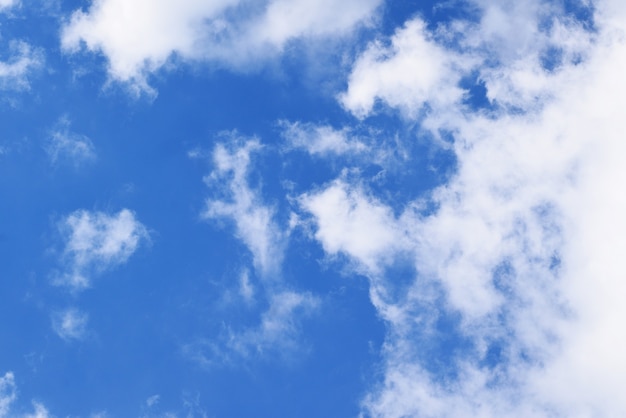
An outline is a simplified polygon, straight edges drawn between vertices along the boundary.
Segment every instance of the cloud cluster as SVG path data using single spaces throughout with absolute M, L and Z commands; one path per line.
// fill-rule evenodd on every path
M 221 136 L 227 141 L 218 143 L 211 154 L 214 170 L 204 179 L 212 194 L 206 201 L 206 209 L 202 214 L 205 219 L 227 220 L 234 225 L 235 235 L 247 248 L 252 255 L 255 277 L 261 279 L 257 286 L 253 281 L 251 272 L 244 263 L 238 282 L 238 294 L 249 307 L 261 300 L 267 301 L 267 309 L 261 312 L 258 325 L 239 330 L 228 329 L 214 341 L 203 340 L 187 347 L 188 354 L 203 365 L 231 364 L 233 356 L 242 359 L 280 352 L 284 358 L 298 347 L 299 319 L 315 310 L 319 303 L 316 296 L 291 290 L 283 280 L 281 269 L 290 230 L 277 220 L 276 209 L 265 202 L 260 185 L 254 185 L 250 176 L 255 167 L 255 156 L 264 149 L 258 139 L 241 137 L 235 132 Z
M 89 287 L 92 275 L 97 274 L 123 263 L 138 249 L 140 244 L 148 240 L 149 236 L 146 227 L 137 220 L 134 213 L 126 208 L 115 214 L 109 214 L 102 212 L 91 212 L 84 210 L 79 210 L 72 213 L 60 222 L 59 228 L 65 242 L 65 247 L 63 253 L 63 260 L 66 270 L 56 281 L 60 284 L 78 290 Z
M 166 0 L 126 2 L 122 0 L 97 0 L 86 10 L 77 10 L 62 30 L 62 46 L 67 51 L 75 52 L 83 46 L 90 51 L 102 53 L 108 59 L 110 76 L 116 80 L 133 83 L 140 88 L 147 89 L 146 76 L 162 67 L 174 57 L 187 61 L 205 61 L 219 63 L 240 68 L 280 53 L 288 42 L 299 39 L 315 39 L 349 32 L 358 24 L 370 18 L 381 0 L 326 0 L 313 2 L 302 0 L 267 0 L 261 1 L 239 0 L 188 0 L 178 1 Z
M 624 386 L 626 335 L 618 321 L 626 312 L 618 301 L 626 268 L 620 253 L 626 201 L 616 188 L 626 180 L 626 170 L 618 159 L 626 150 L 619 134 L 623 129 L 624 92 L 620 74 L 626 69 L 625 15 L 604 13 L 617 7 L 615 2 L 599 2 L 595 30 L 550 2 L 535 1 L 523 3 L 476 1 L 481 16 L 478 22 L 456 20 L 431 31 L 418 18 L 408 22 L 389 39 L 372 43 L 355 62 L 346 91 L 338 97 L 342 106 L 364 121 L 384 106 L 399 110 L 408 123 L 418 123 L 423 132 L 450 137 L 459 168 L 450 181 L 432 191 L 427 198 L 405 204 L 383 203 L 364 180 L 351 181 L 343 177 L 300 197 L 301 208 L 312 216 L 316 227 L 314 235 L 328 255 L 347 254 L 357 271 L 370 277 L 372 302 L 388 326 L 381 383 L 363 400 L 363 415 L 376 417 L 563 416 L 620 416 L 626 408 L 617 391 Z M 469 79 L 484 87 L 487 105 L 470 104 L 473 92 L 463 84 Z M 413 277 L 407 281 L 396 274 L 399 264 L 411 264 Z

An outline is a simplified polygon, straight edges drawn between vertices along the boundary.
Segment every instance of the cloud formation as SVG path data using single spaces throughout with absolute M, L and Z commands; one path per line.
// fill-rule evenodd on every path
M 258 2 L 247 0 L 191 0 L 177 1 L 167 0 L 126 2 L 122 0 L 97 0 L 86 10 L 77 10 L 63 28 L 61 39 L 63 48 L 70 52 L 76 52 L 83 46 L 89 51 L 102 53 L 107 58 L 109 75 L 115 80 L 134 83 L 140 88 L 147 89 L 146 76 L 150 73 L 158 70 L 173 58 L 189 61 L 207 61 L 241 68 L 280 53 L 288 42 L 299 39 L 315 39 L 348 33 L 357 25 L 370 18 L 381 0 L 326 0 L 314 2 L 299 0 L 266 0 Z
M 52 327 L 59 337 L 67 341 L 78 340 L 82 339 L 85 335 L 88 319 L 88 315 L 75 308 L 71 308 L 55 313 L 52 316 Z
M 42 52 L 23 41 L 13 40 L 9 42 L 9 57 L 4 61 L 0 61 L 0 90 L 27 90 L 30 88 L 29 77 L 33 72 L 42 67 L 44 61 Z
M 282 130 L 282 135 L 286 141 L 289 149 L 303 149 L 313 156 L 317 156 L 326 157 L 334 155 L 353 155 L 367 152 L 369 148 L 363 141 L 353 137 L 347 129 L 338 130 L 326 125 L 319 125 L 296 122 L 291 123 L 286 121 L 282 121 L 278 124 Z
M 234 223 L 236 236 L 247 246 L 253 257 L 255 268 L 259 274 L 265 277 L 276 275 L 279 271 L 282 260 L 286 237 L 274 220 L 275 214 L 275 209 L 264 203 L 261 191 L 250 184 L 249 179 L 252 154 L 259 152 L 262 147 L 259 140 L 240 138 L 234 133 L 230 143 L 219 143 L 215 148 L 212 155 L 213 159 L 214 169 L 210 175 L 205 177 L 204 181 L 214 191 L 213 196 L 207 199 L 203 217 L 207 219 L 228 219 Z
M 4 417 L 8 414 L 10 406 L 16 398 L 15 386 L 13 373 L 7 372 L 4 376 L 0 377 L 0 417 Z
M 77 166 L 81 164 L 95 159 L 96 155 L 95 148 L 91 140 L 87 137 L 70 131 L 70 122 L 66 119 L 62 118 L 58 123 L 56 128 L 50 134 L 45 146 L 46 151 L 52 164 L 56 164 L 62 161 L 66 161 Z
M 403 204 L 379 200 L 364 180 L 339 179 L 301 197 L 302 208 L 312 216 L 316 227 L 313 235 L 329 255 L 345 254 L 355 263 L 356 271 L 369 277 L 371 300 L 388 327 L 383 353 L 383 379 L 363 401 L 363 415 L 376 417 L 565 416 L 620 416 L 626 408 L 616 389 L 624 386 L 626 335 L 618 320 L 626 313 L 618 300 L 626 267 L 619 253 L 623 246 L 615 231 L 623 231 L 626 202 L 613 186 L 626 180 L 625 166 L 617 161 L 625 150 L 619 134 L 623 129 L 624 93 L 620 75 L 626 67 L 626 21 L 614 2 L 598 2 L 595 30 L 550 2 L 509 3 L 481 1 L 474 4 L 480 11 L 480 21 L 453 21 L 430 31 L 418 18 L 408 22 L 389 39 L 372 43 L 356 61 L 346 91 L 338 97 L 342 106 L 364 121 L 383 107 L 397 109 L 408 123 L 419 123 L 422 132 L 450 138 L 459 169 L 449 182 L 433 190 L 427 198 Z M 470 80 L 484 88 L 486 103 L 469 105 L 475 91 L 465 85 Z M 410 260 L 413 277 L 402 282 L 395 269 Z
M 12 407 L 17 399 L 17 390 L 14 375 L 12 372 L 6 372 L 4 376 L 0 376 L 0 418 L 50 418 L 52 417 L 42 403 L 34 402 L 32 403 L 34 411 L 32 413 L 20 414 L 14 411 Z
M 19 1 L 17 0 L 0 0 L 0 11 L 2 11 L 5 9 L 7 9 L 19 3 Z
M 70 287 L 75 290 L 80 290 L 90 286 L 92 276 L 126 262 L 131 255 L 139 248 L 140 244 L 148 240 L 149 236 L 146 227 L 137 220 L 134 213 L 126 208 L 115 214 L 109 214 L 102 212 L 92 212 L 85 210 L 79 210 L 72 213 L 60 222 L 59 229 L 65 242 L 62 260 L 66 270 L 57 280 L 58 284 Z

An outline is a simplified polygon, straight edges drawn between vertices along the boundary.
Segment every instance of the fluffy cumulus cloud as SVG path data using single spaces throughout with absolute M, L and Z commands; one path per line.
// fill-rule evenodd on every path
M 382 380 L 363 401 L 363 416 L 398 417 L 409 416 L 430 417 L 621 416 L 626 408 L 618 389 L 625 385 L 626 367 L 622 354 L 626 347 L 626 333 L 619 320 L 626 314 L 620 300 L 626 266 L 622 258 L 625 200 L 618 188 L 626 179 L 626 170 L 619 157 L 626 151 L 622 140 L 624 97 L 622 74 L 626 68 L 626 21 L 616 2 L 597 2 L 594 28 L 550 2 L 506 2 L 476 1 L 479 21 L 452 21 L 430 31 L 418 18 L 408 22 L 387 41 L 373 42 L 355 62 L 346 91 L 338 97 L 343 106 L 364 121 L 382 106 L 398 109 L 405 119 L 433 135 L 448 134 L 459 166 L 454 177 L 422 199 L 400 205 L 378 199 L 364 181 L 350 182 L 344 177 L 300 197 L 302 208 L 314 218 L 314 237 L 329 255 L 346 254 L 359 272 L 370 277 L 372 301 L 389 328 L 383 349 Z M 484 87 L 486 104 L 470 104 L 472 91 L 464 84 L 469 79 Z M 413 276 L 399 293 L 396 268 L 409 260 Z
M 347 33 L 360 23 L 366 21 L 381 2 L 380 0 L 350 0 L 346 1 L 326 0 L 314 2 L 299 0 L 266 0 L 262 1 L 238 0 L 191 0 L 177 1 L 167 0 L 126 2 L 122 0 L 96 0 L 85 10 L 77 10 L 62 30 L 62 44 L 66 51 L 76 51 L 83 45 L 89 50 L 103 53 L 108 60 L 110 77 L 117 80 L 134 82 L 137 86 L 146 88 L 145 78 L 147 74 L 160 68 L 175 56 L 184 60 L 199 61 L 210 61 L 240 67 L 281 52 L 289 41 L 297 39 L 309 39 Z
M 78 290 L 89 287 L 92 276 L 113 267 L 125 263 L 132 254 L 139 248 L 140 244 L 148 240 L 149 235 L 145 226 L 137 220 L 135 214 L 126 208 L 117 213 L 111 214 L 81 210 L 72 213 L 60 222 L 59 228 L 65 242 L 65 247 L 61 259 L 66 270 L 56 279 L 59 284 Z

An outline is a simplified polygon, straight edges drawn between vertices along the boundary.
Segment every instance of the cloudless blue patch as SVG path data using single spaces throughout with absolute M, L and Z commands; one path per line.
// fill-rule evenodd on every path
M 479 78 L 477 74 L 473 74 L 463 78 L 460 82 L 459 85 L 465 92 L 463 99 L 463 104 L 473 111 L 484 110 L 491 111 L 489 110 L 494 110 L 494 106 L 487 97 L 487 89 L 484 81 Z

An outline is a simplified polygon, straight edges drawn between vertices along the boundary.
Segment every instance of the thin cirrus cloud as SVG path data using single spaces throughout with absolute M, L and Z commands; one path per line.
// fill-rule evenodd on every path
M 626 335 L 618 320 L 626 314 L 618 299 L 623 289 L 621 278 L 626 270 L 616 232 L 624 230 L 625 199 L 611 185 L 624 183 L 626 171 L 618 156 L 625 152 L 619 133 L 623 130 L 624 93 L 620 75 L 626 67 L 626 46 L 621 35 L 626 32 L 624 14 L 606 12 L 620 8 L 616 2 L 598 2 L 595 30 L 590 30 L 548 2 L 531 2 L 512 5 L 486 1 L 476 3 L 483 13 L 480 22 L 454 22 L 432 33 L 417 19 L 400 28 L 387 43 L 374 42 L 355 62 L 346 91 L 338 97 L 343 106 L 364 121 L 376 111 L 375 102 L 399 110 L 409 122 L 421 118 L 422 128 L 436 134 L 447 129 L 454 137 L 453 149 L 459 169 L 449 182 L 430 192 L 431 210 L 425 212 L 422 200 L 401 207 L 385 206 L 366 185 L 339 179 L 300 198 L 303 210 L 313 216 L 316 229 L 313 236 L 329 255 L 344 253 L 357 263 L 357 270 L 370 278 L 372 301 L 388 328 L 384 353 L 384 379 L 362 400 L 363 414 L 379 417 L 560 416 L 619 416 L 626 408 L 618 388 L 624 387 Z M 393 293 L 394 281 L 384 275 L 395 263 L 394 253 L 411 254 L 416 275 L 401 294 Z M 484 85 L 491 109 L 468 109 L 460 80 L 476 73 Z M 557 65 L 547 66 L 542 59 L 550 47 L 562 51 Z M 438 349 L 442 333 L 453 348 L 451 358 Z M 445 318 L 457 318 L 446 331 L 436 327 Z M 452 33 L 463 48 L 445 42 Z M 546 16 L 552 25 L 539 29 Z M 374 226 L 379 233 L 363 234 Z M 431 364 L 446 364 L 446 368 L 433 368 Z M 510 20 L 511 25 L 495 25 Z
M 275 0 L 256 2 L 245 0 L 192 0 L 176 1 L 168 0 L 125 2 L 121 0 L 105 0 L 92 3 L 87 11 L 77 10 L 63 27 L 61 38 L 62 46 L 66 51 L 75 52 L 83 46 L 90 51 L 103 53 L 108 61 L 108 72 L 112 79 L 133 84 L 141 90 L 150 90 L 145 78 L 148 74 L 160 69 L 173 57 L 188 61 L 206 61 L 241 68 L 280 53 L 289 41 L 299 39 L 313 39 L 348 33 L 357 25 L 367 21 L 380 4 L 380 0 L 353 0 L 345 1 L 327 0 L 315 2 L 300 0 Z
M 183 350 L 188 358 L 206 368 L 225 366 L 240 366 L 251 360 L 277 358 L 284 362 L 290 362 L 302 356 L 303 352 L 301 337 L 300 323 L 302 318 L 312 315 L 319 309 L 320 301 L 317 297 L 307 292 L 299 292 L 275 289 L 267 293 L 269 308 L 260 314 L 258 325 L 237 329 L 228 326 L 218 338 L 210 339 L 204 338 L 184 346 Z
M 92 212 L 85 210 L 78 210 L 65 217 L 59 224 L 59 230 L 65 242 L 61 260 L 65 270 L 56 279 L 57 284 L 69 287 L 74 290 L 81 290 L 90 286 L 92 277 L 118 265 L 125 263 L 132 254 L 138 249 L 140 245 L 148 241 L 149 235 L 147 228 L 137 220 L 134 213 L 126 208 L 116 213 Z
M 86 136 L 75 133 L 70 130 L 70 121 L 63 117 L 52 131 L 45 145 L 45 149 L 52 165 L 54 165 L 65 162 L 78 166 L 96 159 L 96 152 L 92 140 Z
M 256 286 L 249 271 L 244 262 L 238 282 L 239 297 L 249 306 L 253 306 L 258 300 L 265 300 L 269 306 L 260 314 L 258 324 L 240 329 L 227 328 L 218 338 L 211 340 L 202 339 L 185 347 L 186 355 L 205 366 L 238 364 L 235 360 L 248 359 L 279 353 L 281 357 L 287 357 L 298 349 L 299 325 L 301 318 L 315 312 L 319 304 L 318 298 L 310 293 L 292 290 L 282 276 L 282 265 L 290 228 L 283 228 L 276 219 L 276 210 L 264 202 L 262 190 L 250 183 L 250 175 L 255 166 L 255 156 L 264 149 L 258 139 L 242 138 L 235 132 L 224 135 L 229 142 L 218 143 L 212 153 L 213 171 L 203 179 L 212 192 L 206 203 L 206 209 L 202 214 L 205 219 L 226 220 L 234 226 L 234 234 L 250 251 L 255 274 L 262 282 Z
M 344 155 L 356 155 L 367 152 L 369 148 L 367 144 L 357 138 L 354 138 L 347 129 L 338 130 L 326 125 L 318 125 L 307 123 L 280 121 L 279 126 L 281 129 L 281 133 L 286 142 L 288 149 L 303 149 L 312 156 L 327 157 L 333 155 L 341 156 Z

